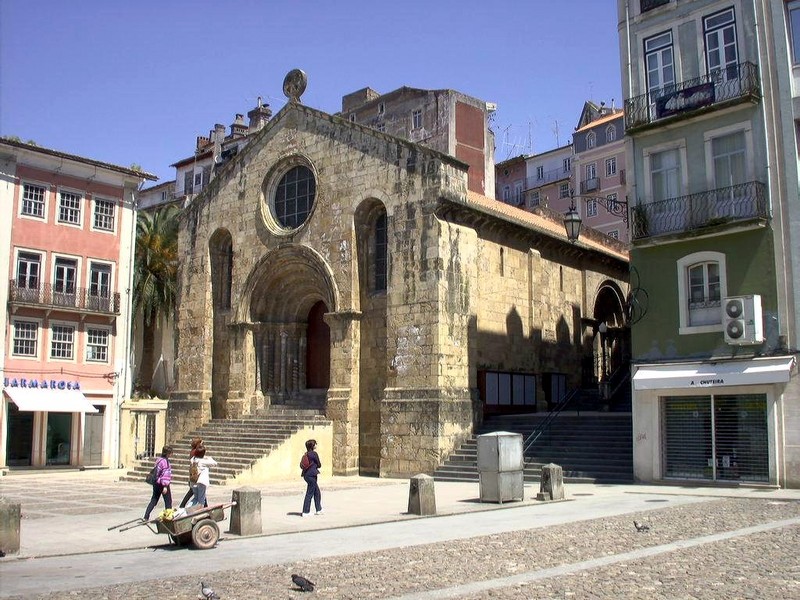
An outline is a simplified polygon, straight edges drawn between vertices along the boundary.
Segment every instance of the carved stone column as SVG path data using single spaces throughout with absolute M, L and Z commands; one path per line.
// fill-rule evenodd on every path
M 352 475 L 358 473 L 359 446 L 359 409 L 360 323 L 361 313 L 356 311 L 344 311 L 335 313 L 326 313 L 323 318 L 330 328 L 331 352 L 330 384 L 327 397 L 327 416 L 333 423 L 333 473 L 339 475 Z

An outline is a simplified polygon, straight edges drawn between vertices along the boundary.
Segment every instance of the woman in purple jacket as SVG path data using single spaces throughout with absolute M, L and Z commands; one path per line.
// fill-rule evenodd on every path
M 155 461 L 156 473 L 156 477 L 152 486 L 153 490 L 151 499 L 144 514 L 144 521 L 148 521 L 151 513 L 157 504 L 160 497 L 163 496 L 166 509 L 171 509 L 172 503 L 170 485 L 172 477 L 172 472 L 169 458 L 173 452 L 172 447 L 167 445 L 163 447 L 160 457 Z

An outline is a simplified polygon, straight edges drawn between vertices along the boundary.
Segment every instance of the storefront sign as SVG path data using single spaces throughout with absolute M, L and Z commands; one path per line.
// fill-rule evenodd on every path
M 58 390 L 81 390 L 79 381 L 51 380 L 32 378 L 4 378 L 4 387 L 17 388 L 51 389 Z

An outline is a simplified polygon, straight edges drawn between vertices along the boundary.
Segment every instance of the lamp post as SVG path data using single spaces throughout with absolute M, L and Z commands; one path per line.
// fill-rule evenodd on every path
M 570 242 L 574 243 L 578 240 L 580 233 L 582 221 L 576 209 L 574 190 L 570 190 L 570 194 L 571 204 L 564 216 L 564 224 L 567 236 Z M 610 214 L 622 217 L 623 222 L 628 225 L 628 201 L 610 200 L 608 198 L 600 197 L 580 195 L 576 197 L 584 198 L 584 202 L 595 201 L 604 207 Z

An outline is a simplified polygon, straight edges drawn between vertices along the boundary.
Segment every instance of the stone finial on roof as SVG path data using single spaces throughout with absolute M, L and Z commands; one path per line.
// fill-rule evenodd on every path
M 290 102 L 299 102 L 300 97 L 305 91 L 307 83 L 307 76 L 301 69 L 294 69 L 286 75 L 283 84 L 283 90 Z

